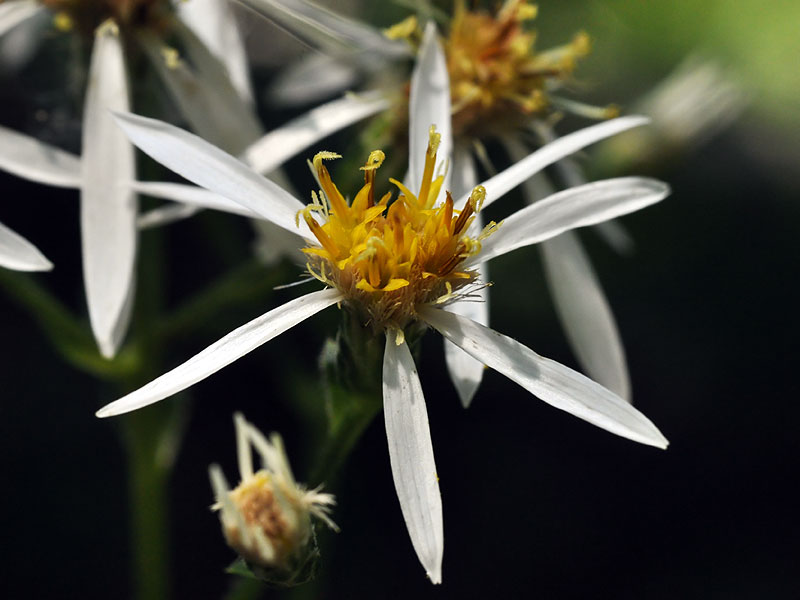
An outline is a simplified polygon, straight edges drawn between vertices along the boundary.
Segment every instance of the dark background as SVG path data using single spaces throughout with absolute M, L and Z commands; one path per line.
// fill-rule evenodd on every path
M 447 378 L 438 335 L 425 336 L 420 366 L 443 495 L 446 539 L 442 587 L 429 585 L 410 545 L 393 488 L 381 418 L 367 431 L 338 481 L 329 486 L 340 501 L 334 515 L 342 533 L 323 533 L 325 593 L 308 588 L 308 598 L 508 597 L 650 599 L 796 598 L 800 593 L 797 478 L 799 405 L 797 379 L 798 190 L 796 133 L 772 94 L 753 83 L 753 103 L 737 125 L 658 173 L 674 187 L 669 200 L 623 220 L 637 241 L 635 255 L 620 258 L 589 232 L 583 233 L 616 315 L 627 350 L 636 406 L 654 421 L 672 443 L 666 452 L 634 444 L 552 409 L 490 370 L 470 410 L 463 410 Z M 23 309 L 0 295 L 1 360 L 0 471 L 4 478 L 0 522 L 4 538 L 0 598 L 124 598 L 130 596 L 126 467 L 115 420 L 97 421 L 93 411 L 115 397 L 113 390 L 63 363 Z M 305 439 L 285 373 L 315 379 L 317 353 L 325 335 L 335 332 L 336 311 L 316 317 L 193 388 L 190 402 L 188 427 L 170 486 L 174 589 L 178 598 L 218 598 L 230 584 L 221 571 L 234 557 L 222 541 L 207 478 L 207 465 L 219 461 L 231 479 L 235 471 L 232 411 L 239 410 L 265 430 L 281 430 L 300 478 L 307 463 Z M 77 193 L 52 190 L 2 174 L 2 221 L 35 242 L 57 266 L 51 274 L 34 276 L 77 313 L 83 314 Z M 552 310 L 535 248 L 498 259 L 493 269 L 492 325 L 545 355 L 574 366 Z M 241 219 L 205 214 L 165 230 L 170 303 L 195 290 L 247 253 L 252 231 Z M 286 289 L 206 324 L 166 354 L 168 365 L 175 365 L 234 327 L 301 292 Z M 662 66 L 692 43 L 675 33 L 673 48 L 651 54 L 626 88 L 597 87 L 593 93 L 615 101 L 633 97 L 669 71 Z M 18 87 L 5 87 L 3 125 L 31 127 L 30 110 Z M 553 22 L 569 33 L 586 13 L 623 10 L 618 4 L 566 3 Z M 650 14 L 631 37 L 652 41 L 667 24 Z M 210 233 L 219 223 L 237 239 L 233 250 L 218 251 Z M 599 48 L 586 78 L 597 81 L 610 57 Z M 272 112 L 266 119 L 278 123 L 290 115 Z M 634 9 L 620 19 L 642 18 Z M 284 264 L 288 281 L 296 273 Z

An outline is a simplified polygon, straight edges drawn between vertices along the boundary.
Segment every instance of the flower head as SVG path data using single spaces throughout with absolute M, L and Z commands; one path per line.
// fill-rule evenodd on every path
M 415 318 L 417 306 L 451 298 L 457 290 L 475 281 L 476 272 L 461 268 L 461 263 L 480 250 L 480 239 L 490 232 L 494 225 L 487 226 L 486 231 L 476 236 L 469 235 L 470 226 L 485 196 L 485 189 L 476 187 L 463 210 L 455 210 L 453 197 L 447 191 L 444 203 L 437 202 L 444 176 L 434 176 L 439 136 L 431 126 L 420 189 L 415 193 L 396 180 L 391 180 L 400 191 L 394 202 L 390 191 L 377 200 L 375 192 L 375 175 L 384 158 L 382 151 L 372 152 L 364 167 L 365 183 L 349 205 L 334 184 L 322 160 L 339 156 L 328 153 L 317 154 L 313 162 L 322 191 L 302 213 L 309 228 L 319 243 L 304 250 L 309 257 L 308 269 L 317 279 L 341 291 L 347 305 L 362 315 L 362 322 L 382 331 L 389 327 L 402 329 Z M 314 218 L 315 213 L 321 215 L 325 223 L 319 224 Z
M 224 536 L 228 544 L 250 564 L 261 569 L 289 574 L 307 567 L 309 560 L 316 556 L 311 516 L 318 518 L 335 530 L 339 530 L 328 515 L 336 499 L 330 494 L 306 489 L 294 480 L 280 435 L 273 433 L 268 439 L 238 412 L 234 416 L 237 441 L 237 450 L 241 482 L 231 491 L 219 465 L 211 465 L 209 472 L 216 499 L 213 509 L 219 512 Z M 262 468 L 254 472 L 251 455 L 253 448 L 261 458 Z
M 497 11 L 470 10 L 462 0 L 457 2 L 448 29 L 442 40 L 449 75 L 454 136 L 478 137 L 496 135 L 500 131 L 508 131 L 525 124 L 532 116 L 541 116 L 550 106 L 549 92 L 558 87 L 573 73 L 578 59 L 588 54 L 590 47 L 589 36 L 581 31 L 567 44 L 541 52 L 535 49 L 536 34 L 526 26 L 537 16 L 537 6 L 521 0 L 506 0 Z M 389 38 L 403 37 L 414 44 L 421 38 L 416 19 L 412 18 L 386 31 Z

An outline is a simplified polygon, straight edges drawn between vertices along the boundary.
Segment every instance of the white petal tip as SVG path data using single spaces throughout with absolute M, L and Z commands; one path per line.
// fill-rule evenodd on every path
M 442 583 L 441 566 L 438 566 L 435 570 L 431 571 L 427 571 L 427 576 L 432 584 L 440 585 Z
M 480 384 L 480 380 L 475 381 L 471 380 L 462 380 L 462 381 L 455 383 L 456 390 L 462 405 L 466 410 L 470 406 Z

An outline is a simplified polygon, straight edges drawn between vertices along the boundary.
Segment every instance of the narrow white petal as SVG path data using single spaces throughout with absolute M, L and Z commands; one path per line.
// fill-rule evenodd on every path
M 627 401 L 631 401 L 630 381 L 622 342 L 610 307 L 592 266 L 575 232 L 566 232 L 541 244 L 541 248 L 547 280 L 561 324 L 580 363 L 589 376 Z
M 411 78 L 409 104 L 409 174 L 408 179 L 412 191 L 416 192 L 420 187 L 431 125 L 435 125 L 441 137 L 437 158 L 441 162 L 447 162 L 451 157 L 453 144 L 452 139 L 450 85 L 446 61 L 435 24 L 430 21 L 426 27 L 414 70 Z M 443 189 L 449 189 L 449 173 L 443 185 Z
M 142 213 L 137 217 L 137 227 L 141 230 L 165 226 L 189 218 L 203 210 L 201 208 L 191 205 L 176 203 L 169 203 Z
M 358 49 L 372 55 L 373 61 L 375 57 L 386 58 L 399 58 L 408 56 L 409 50 L 404 43 L 390 40 L 383 35 L 381 31 L 366 24 L 348 18 L 306 0 L 239 0 L 241 3 L 299 36 L 305 41 L 331 53 L 341 53 Z
M 349 61 L 318 53 L 309 53 L 278 73 L 269 86 L 268 97 L 270 105 L 285 106 L 307 105 L 317 103 L 332 96 L 353 88 L 360 75 L 358 69 Z
M 150 182 L 138 181 L 131 184 L 133 189 L 138 192 L 153 197 L 180 203 L 199 208 L 208 208 L 256 219 L 262 219 L 260 214 L 249 209 L 242 205 L 216 193 L 201 187 L 171 182 Z M 297 229 L 292 233 L 298 233 Z
M 442 334 L 479 360 L 512 380 L 545 402 L 606 430 L 631 440 L 665 449 L 668 442 L 653 423 L 632 406 L 612 392 L 576 371 L 549 359 L 542 357 L 518 342 L 491 329 L 452 313 L 434 307 L 423 307 L 418 312 L 419 316 Z
M 660 201 L 669 194 L 669 185 L 653 179 L 637 177 L 625 177 L 594 182 L 558 192 L 518 211 L 503 221 L 498 230 L 483 241 L 481 253 L 464 261 L 465 266 L 477 264 L 522 247 L 543 241 L 571 229 L 591 225 L 635 211 Z
M 47 271 L 53 268 L 52 264 L 33 244 L 1 223 L 0 224 L 0 267 L 21 271 Z
M 316 292 L 313 292 L 289 302 L 261 316 L 238 328 L 181 365 L 126 396 L 106 406 L 97 412 L 97 417 L 106 417 L 118 415 L 147 406 L 183 390 L 209 376 L 309 317 L 341 300 L 341 294 L 332 288 Z
M 101 352 L 106 358 L 114 355 L 126 331 L 133 286 L 137 239 L 136 214 L 136 197 L 127 183 L 135 179 L 134 148 L 112 119 L 111 111 L 128 111 L 128 92 L 121 40 L 114 27 L 107 23 L 98 28 L 91 60 L 83 121 L 83 182 L 81 190 L 81 228 L 83 255 L 83 269 L 91 326 Z
M 218 503 L 221 509 L 220 516 L 224 528 L 230 528 L 235 527 L 240 536 L 244 546 L 250 546 L 251 542 L 251 530 L 247 525 L 244 516 L 230 497 L 230 488 L 222 470 L 217 464 L 212 464 L 209 468 L 209 475 L 216 502 Z
M 230 81 L 224 68 L 188 27 L 176 22 L 174 29 L 181 41 L 188 58 L 173 55 L 168 61 L 164 56 L 176 51 L 163 45 L 163 41 L 152 33 L 141 31 L 136 35 L 139 42 L 171 95 L 194 130 L 204 138 L 233 154 L 238 154 L 250 143 L 262 134 L 261 126 L 251 107 L 242 100 Z
M 396 344 L 394 332 L 387 332 L 383 368 L 383 391 L 385 424 L 393 478 L 404 519 L 416 553 L 432 583 L 441 583 L 441 567 L 443 551 L 443 527 L 442 506 L 425 401 L 415 365 L 406 343 Z
M 603 122 L 580 130 L 559 138 L 527 156 L 527 157 L 482 183 L 486 190 L 486 199 L 484 203 L 484 208 L 488 206 L 525 180 L 546 167 L 596 142 L 632 128 L 649 123 L 648 117 L 636 116 L 627 116 Z M 465 194 L 454 205 L 459 208 L 465 205 L 469 195 Z
M 4 34 L 11 29 L 22 22 L 32 17 L 44 7 L 34 0 L 10 0 L 0 4 L 0 35 Z
M 115 115 L 119 124 L 134 144 L 157 161 L 194 183 L 238 203 L 288 231 L 307 237 L 312 237 L 303 220 L 296 225 L 296 214 L 305 207 L 302 203 L 280 187 L 261 176 L 227 153 L 196 136 L 164 122 L 127 113 Z
M 253 476 L 254 472 L 250 442 L 249 426 L 242 413 L 236 412 L 234 415 L 234 420 L 236 435 L 237 458 L 240 474 L 240 479 L 243 481 Z
M 576 233 L 568 231 L 541 244 L 545 273 L 559 320 L 583 369 L 589 376 L 627 401 L 631 402 L 630 381 L 624 351 L 615 320 L 598 279 Z M 542 173 L 523 183 L 523 189 L 530 203 L 553 193 L 552 187 Z M 556 163 L 566 184 L 579 186 L 586 182 L 578 167 L 569 158 Z M 509 140 L 507 147 L 512 158 L 526 154 L 523 148 Z M 598 225 L 617 223 L 614 221 L 607 221 Z
M 50 145 L 41 142 L 31 137 L 0 126 L 0 168 L 20 177 L 40 183 L 59 187 L 78 188 L 81 184 L 81 162 L 79 157 Z
M 253 104 L 253 93 L 249 74 L 248 63 L 243 39 L 229 0 L 180 0 L 175 4 L 183 22 L 187 24 L 209 49 L 225 66 L 231 82 L 243 100 L 249 104 Z
M 256 171 L 265 174 L 271 172 L 290 158 L 329 135 L 354 123 L 389 107 L 390 102 L 379 94 L 369 94 L 360 96 L 348 95 L 315 108 L 303 115 L 270 132 L 254 143 L 243 153 L 242 159 Z
M 445 338 L 443 341 L 447 368 L 463 406 L 468 408 L 481 382 L 485 368 L 482 362 L 476 360 L 460 348 Z M 449 304 L 447 309 L 488 326 L 489 312 L 489 286 L 483 286 L 470 293 L 469 297 Z M 465 149 L 457 147 L 454 154 L 453 167 L 453 175 L 451 187 L 453 194 L 458 196 L 467 191 L 472 190 L 477 183 L 477 174 L 471 154 Z M 488 282 L 488 263 L 483 263 L 477 266 L 479 282 Z M 478 212 L 470 230 L 480 231 L 482 227 L 482 217 Z
M 616 252 L 621 255 L 629 255 L 633 253 L 635 249 L 635 242 L 630 232 L 619 222 L 614 220 L 609 220 L 595 225 L 595 232 Z

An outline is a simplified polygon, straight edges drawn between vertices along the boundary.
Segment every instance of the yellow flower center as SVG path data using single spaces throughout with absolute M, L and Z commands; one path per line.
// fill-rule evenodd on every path
M 238 487 L 230 492 L 230 497 L 243 517 L 246 527 L 260 530 L 269 541 L 274 551 L 274 556 L 268 557 L 262 556 L 257 543 L 252 539 L 249 544 L 244 543 L 245 536 L 235 527 L 226 528 L 224 532 L 228 543 L 250 562 L 263 566 L 281 566 L 286 564 L 294 554 L 298 552 L 307 541 L 310 530 L 310 520 L 308 514 L 288 490 L 281 490 L 278 483 L 270 472 L 261 470 L 240 483 Z
M 349 204 L 333 182 L 322 160 L 340 157 L 331 153 L 317 153 L 313 162 L 321 188 L 320 197 L 313 193 L 313 203 L 301 213 L 321 246 L 304 249 L 309 256 L 308 269 L 316 278 L 342 291 L 349 306 L 356 309 L 364 318 L 365 324 L 380 330 L 389 327 L 401 329 L 415 317 L 415 307 L 421 304 L 447 300 L 457 290 L 475 279 L 475 272 L 459 269 L 460 262 L 480 250 L 480 240 L 491 230 L 472 238 L 467 233 L 486 191 L 480 185 L 473 192 L 467 205 L 460 211 L 454 209 L 452 196 L 447 191 L 444 203 L 436 204 L 444 176 L 434 174 L 439 137 L 432 126 L 419 192 L 415 194 L 400 182 L 389 179 L 399 190 L 399 195 L 392 203 L 390 191 L 376 201 L 374 187 L 375 174 L 386 156 L 380 151 L 373 151 L 364 167 L 365 184 Z M 320 224 L 312 214 L 320 214 L 324 222 Z
M 525 22 L 535 19 L 537 7 L 521 0 L 507 0 L 495 14 L 467 10 L 463 1 L 457 1 L 448 37 L 444 41 L 451 84 L 454 130 L 459 133 L 477 134 L 487 122 L 496 128 L 498 123 L 540 112 L 548 106 L 547 91 L 555 83 L 562 81 L 573 72 L 577 59 L 589 53 L 589 38 L 581 31 L 569 44 L 538 53 L 534 49 L 536 34 L 525 29 Z

